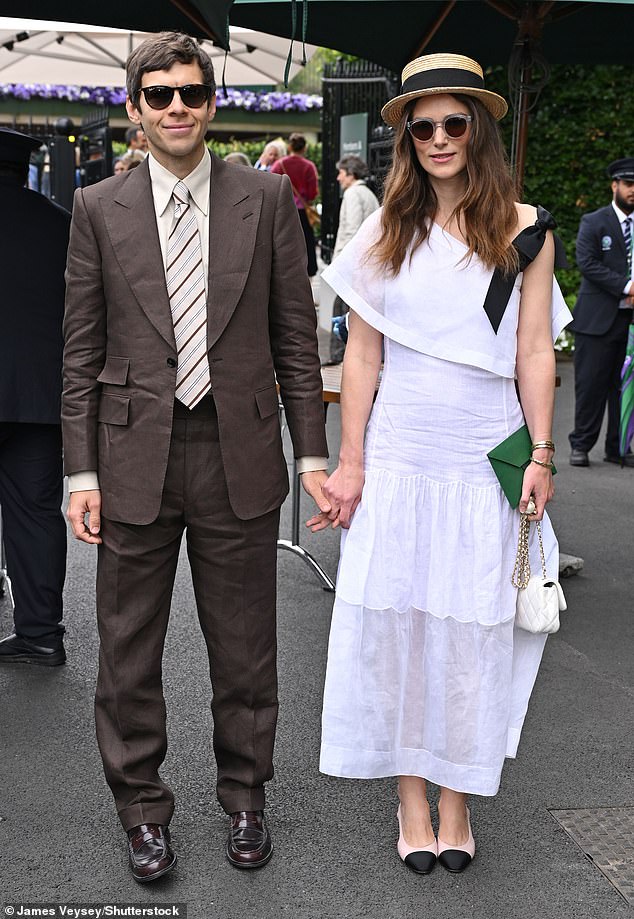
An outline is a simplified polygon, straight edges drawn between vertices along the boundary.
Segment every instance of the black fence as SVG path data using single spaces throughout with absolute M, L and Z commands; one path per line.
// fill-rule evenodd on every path
M 322 256 L 325 262 L 330 262 L 337 232 L 340 201 L 340 193 L 336 178 L 336 164 L 341 154 L 340 144 L 341 140 L 340 122 L 341 116 L 362 113 L 368 113 L 368 163 L 370 170 L 370 182 L 380 199 L 383 180 L 391 161 L 392 130 L 385 125 L 380 116 L 381 109 L 387 100 L 397 93 L 399 79 L 395 74 L 369 62 L 359 61 L 350 62 L 340 59 L 334 64 L 327 64 L 324 68 L 322 88 L 323 99 L 322 120 L 322 213 L 321 232 Z
M 37 125 L 30 124 L 24 131 L 41 140 L 42 148 L 32 156 L 29 177 L 29 186 L 71 211 L 75 188 L 91 185 L 111 175 L 113 171 L 112 134 L 109 124 L 107 107 L 102 107 L 90 112 L 77 127 L 70 118 L 60 117 L 53 124 Z M 15 130 L 22 130 L 23 126 L 15 123 L 10 126 Z

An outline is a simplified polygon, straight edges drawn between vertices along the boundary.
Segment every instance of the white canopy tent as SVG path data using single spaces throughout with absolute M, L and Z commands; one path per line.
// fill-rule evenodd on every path
M 149 35 L 144 33 L 80 24 L 0 17 L 0 84 L 49 84 L 91 86 L 125 86 L 125 61 L 130 52 Z M 237 27 L 230 27 L 231 50 L 227 56 L 225 80 L 227 86 L 270 86 L 281 82 L 289 50 L 290 40 Z M 201 43 L 213 60 L 217 83 L 221 82 L 226 52 L 204 39 Z M 295 43 L 289 79 L 302 67 L 301 44 Z M 307 60 L 317 48 L 306 45 Z

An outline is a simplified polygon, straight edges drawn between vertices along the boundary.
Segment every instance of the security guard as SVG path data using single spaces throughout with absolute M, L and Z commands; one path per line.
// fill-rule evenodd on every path
M 582 279 L 570 329 L 575 333 L 575 426 L 569 437 L 571 448 L 570 465 L 584 467 L 590 465 L 588 453 L 598 440 L 607 404 L 607 422 L 604 461 L 634 468 L 634 456 L 630 451 L 623 457 L 619 456 L 620 376 L 625 356 L 629 327 L 632 321 L 634 298 L 632 274 L 632 256 L 634 208 L 634 157 L 626 157 L 613 162 L 608 167 L 613 199 L 610 204 L 582 217 L 576 243 L 577 262 Z
M 55 666 L 65 663 L 62 617 L 62 598 L 66 561 L 66 528 L 61 509 L 63 494 L 62 453 L 60 415 L 63 311 L 64 307 L 64 273 L 71 215 L 45 197 L 25 187 L 31 153 L 41 146 L 37 139 L 15 131 L 0 129 L 0 223 L 3 229 L 0 254 L 0 500 L 7 569 L 14 593 L 14 633 L 0 641 L 0 664 L 21 663 Z

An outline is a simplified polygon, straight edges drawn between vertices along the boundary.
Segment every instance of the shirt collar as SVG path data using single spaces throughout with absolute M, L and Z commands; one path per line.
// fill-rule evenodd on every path
M 612 201 L 612 205 L 615 212 L 619 221 L 622 225 L 624 221 L 628 218 L 633 218 L 634 214 L 629 214 L 631 215 L 626 214 L 620 209 L 618 207 L 614 201 Z
M 209 204 L 211 165 L 211 157 L 207 149 L 198 165 L 183 179 L 197 208 L 206 216 L 208 212 Z M 148 156 L 148 162 L 152 186 L 152 190 L 158 215 L 162 216 L 169 204 L 175 187 L 179 179 L 157 161 L 150 152 Z

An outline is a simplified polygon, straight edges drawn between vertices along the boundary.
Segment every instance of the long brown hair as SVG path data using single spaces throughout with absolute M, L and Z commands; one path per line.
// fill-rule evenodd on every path
M 512 233 L 517 224 L 516 191 L 496 121 L 480 100 L 455 93 L 454 98 L 467 106 L 473 117 L 470 135 L 467 144 L 466 189 L 453 214 L 459 219 L 468 245 L 467 259 L 475 253 L 488 268 L 498 267 L 511 274 L 518 268 L 517 254 L 509 242 Z M 411 102 L 396 130 L 392 164 L 387 178 L 381 219 L 383 235 L 370 251 L 370 256 L 392 275 L 397 275 L 411 247 L 409 258 L 426 239 L 437 212 L 438 202 L 429 177 L 417 159 L 412 139 L 405 128 L 415 102 Z

